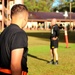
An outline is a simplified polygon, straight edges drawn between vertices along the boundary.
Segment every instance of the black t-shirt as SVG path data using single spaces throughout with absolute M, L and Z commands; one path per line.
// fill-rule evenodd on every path
M 59 28 L 57 24 L 53 26 L 51 30 L 50 40 L 51 39 L 54 37 L 59 37 Z
M 20 48 L 24 48 L 24 51 L 22 61 L 22 65 L 21 63 L 22 67 L 22 70 L 28 72 L 27 63 L 27 59 L 28 45 L 28 41 L 27 34 L 26 34 L 24 30 L 23 32 L 23 30 L 19 28 L 19 26 L 15 24 L 12 24 L 9 26 L 1 33 L 0 38 L 0 67 L 10 69 L 11 53 L 11 51 L 14 49 Z M 13 62 L 14 62 L 14 61 L 13 60 Z

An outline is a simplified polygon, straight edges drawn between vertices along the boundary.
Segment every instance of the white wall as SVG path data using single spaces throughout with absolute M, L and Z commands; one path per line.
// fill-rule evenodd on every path
M 14 0 L 15 4 L 23 4 L 23 0 Z
M 32 28 L 32 26 L 35 26 L 37 29 L 38 24 L 37 26 L 37 22 L 27 22 L 27 26 L 26 24 L 25 28 L 29 27 L 27 28 Z

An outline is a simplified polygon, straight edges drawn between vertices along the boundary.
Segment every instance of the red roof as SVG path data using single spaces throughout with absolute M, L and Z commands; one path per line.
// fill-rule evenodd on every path
M 59 13 L 53 12 L 30 12 L 29 19 L 40 19 L 38 20 L 43 19 L 50 19 L 54 18 L 59 19 L 65 19 L 64 15 L 63 17 L 64 13 L 60 12 Z M 75 13 L 71 13 L 71 19 L 75 19 Z M 68 15 L 67 19 L 70 19 L 70 13 L 68 13 Z

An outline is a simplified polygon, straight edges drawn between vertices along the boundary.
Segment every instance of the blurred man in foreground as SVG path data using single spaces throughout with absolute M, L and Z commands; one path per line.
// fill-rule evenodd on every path
M 28 46 L 28 42 L 27 33 L 26 35 L 25 31 L 22 30 L 23 28 L 26 24 L 28 20 L 28 10 L 26 6 L 21 4 L 17 4 L 13 6 L 11 10 L 11 24 L 1 33 L 0 38 L 0 75 L 27 75 L 28 70 L 27 65 L 27 58 Z

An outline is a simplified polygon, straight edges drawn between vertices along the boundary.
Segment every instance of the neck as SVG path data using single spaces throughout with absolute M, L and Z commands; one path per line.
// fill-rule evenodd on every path
M 11 23 L 14 24 L 18 25 L 21 29 L 22 29 L 20 21 L 13 19 L 12 19 Z

